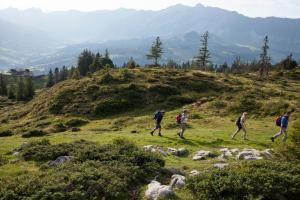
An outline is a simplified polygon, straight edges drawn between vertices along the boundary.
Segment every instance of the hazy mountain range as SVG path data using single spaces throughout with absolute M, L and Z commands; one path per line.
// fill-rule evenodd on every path
M 159 11 L 150 11 L 126 9 L 120 9 L 112 11 L 105 10 L 92 12 L 64 11 L 45 13 L 38 9 L 19 10 L 12 8 L 0 10 L 0 69 L 5 69 L 13 67 L 30 67 L 42 70 L 58 66 L 76 64 L 76 57 L 82 49 L 87 48 L 97 51 L 104 52 L 105 47 L 110 50 L 113 60 L 119 65 L 126 61 L 131 56 L 140 63 L 144 64 L 148 62 L 145 56 L 155 36 L 161 36 L 165 49 L 164 62 L 171 58 L 181 62 L 192 59 L 197 52 L 200 44 L 200 35 L 206 31 L 211 32 L 209 46 L 213 56 L 214 63 L 231 62 L 236 56 L 240 56 L 247 61 L 258 57 L 264 35 L 269 35 L 271 52 L 274 63 L 292 52 L 296 58 L 300 58 L 300 19 L 266 18 L 250 18 L 240 14 L 213 7 L 205 7 L 200 4 L 194 7 L 178 5 Z

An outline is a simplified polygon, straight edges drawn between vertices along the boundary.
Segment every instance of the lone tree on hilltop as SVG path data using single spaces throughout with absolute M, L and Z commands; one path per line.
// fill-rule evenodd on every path
M 268 46 L 269 40 L 268 36 L 265 36 L 264 40 L 263 41 L 262 52 L 260 55 L 260 59 L 259 64 L 260 65 L 259 72 L 259 76 L 261 77 L 270 75 L 269 74 L 269 69 L 271 64 L 270 63 L 271 59 L 268 55 L 269 45 Z
M 201 47 L 200 47 L 198 55 L 195 58 L 195 62 L 198 68 L 199 67 L 201 69 L 207 70 L 208 65 L 211 64 L 210 57 L 211 59 L 209 48 L 208 50 L 208 45 L 209 33 L 207 30 L 201 37 Z
M 162 43 L 159 37 L 157 37 L 155 41 L 153 43 L 149 51 L 149 54 L 146 55 L 149 60 L 154 60 L 154 65 L 157 66 L 158 66 L 158 59 L 159 59 L 163 56 L 161 55 L 165 52 L 163 52 Z

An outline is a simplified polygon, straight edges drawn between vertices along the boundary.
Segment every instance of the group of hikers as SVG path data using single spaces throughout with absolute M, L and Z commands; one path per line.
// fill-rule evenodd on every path
M 280 127 L 280 131 L 270 138 L 273 143 L 277 137 L 284 135 L 283 139 L 281 140 L 285 143 L 288 137 L 287 132 L 287 131 L 289 119 L 291 112 L 286 112 L 284 115 L 277 117 L 275 122 L 276 126 Z M 248 114 L 249 113 L 245 112 L 237 119 L 236 123 L 237 129 L 233 134 L 231 137 L 234 141 L 235 140 L 235 136 L 242 130 L 244 132 L 243 137 L 244 140 L 248 140 L 247 135 L 246 123 L 248 116 Z M 177 124 L 180 126 L 180 130 L 177 134 L 180 138 L 184 139 L 184 134 L 186 130 L 187 126 L 188 117 L 188 113 L 187 109 L 184 109 L 182 113 L 177 115 L 176 120 Z M 158 135 L 162 137 L 161 129 L 162 131 L 161 123 L 165 114 L 164 110 L 160 111 L 157 111 L 154 116 L 155 123 L 155 127 L 151 132 L 152 137 L 154 133 L 154 132 L 158 130 Z

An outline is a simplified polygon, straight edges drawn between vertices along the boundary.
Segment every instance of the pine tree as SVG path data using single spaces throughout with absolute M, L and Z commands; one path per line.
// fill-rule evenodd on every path
M 268 36 L 265 36 L 264 40 L 263 41 L 262 52 L 260 55 L 260 62 L 259 60 L 260 66 L 259 73 L 260 77 L 265 76 L 263 75 L 268 76 L 269 72 L 270 63 L 271 59 L 268 55 L 269 45 L 268 46 L 269 41 Z
M 33 85 L 32 78 L 31 76 L 27 76 L 25 79 L 25 87 L 24 96 L 28 99 L 32 99 L 34 95 L 35 94 Z
M 78 69 L 81 76 L 84 76 L 89 72 L 90 66 L 93 62 L 94 58 L 94 56 L 91 51 L 90 51 L 86 49 L 79 55 L 78 60 Z
M 66 66 L 63 66 L 61 70 L 60 71 L 59 76 L 59 80 L 62 81 L 67 80 L 68 76 L 68 70 Z
M 101 64 L 101 56 L 99 52 L 95 55 L 95 57 L 93 61 L 92 65 L 94 69 L 94 71 L 98 71 L 104 68 L 103 67 Z
M 22 76 L 20 76 L 18 80 L 16 94 L 16 100 L 19 101 L 25 100 L 25 88 L 24 81 Z
M 13 85 L 10 85 L 8 91 L 8 98 L 11 99 L 15 99 L 16 98 L 15 95 L 15 89 Z
M 127 68 L 132 69 L 136 68 L 137 67 L 136 63 L 133 58 L 134 57 L 130 57 L 130 58 L 127 64 L 126 65 Z
M 195 58 L 195 62 L 198 68 L 206 70 L 208 69 L 208 64 L 209 66 L 211 62 L 210 59 L 211 58 L 209 48 L 208 50 L 208 45 L 209 33 L 207 32 L 201 36 L 201 47 L 198 54 Z
M 48 75 L 48 79 L 46 83 L 46 87 L 49 88 L 51 87 L 55 84 L 53 75 L 52 70 L 51 68 Z
M 72 76 L 72 79 L 76 79 L 76 80 L 80 79 L 81 75 L 80 76 L 80 72 L 78 68 L 75 68 L 74 72 Z
M 105 50 L 105 54 L 104 58 L 101 58 L 100 61 L 102 67 L 103 65 L 105 69 L 105 66 L 109 66 L 109 68 L 114 68 L 114 66 L 113 62 L 110 58 L 110 55 L 108 49 Z
M 149 54 L 146 55 L 149 60 L 154 60 L 154 65 L 157 66 L 158 66 L 158 59 L 159 59 L 163 56 L 161 55 L 165 52 L 163 52 L 162 43 L 160 39 L 160 37 L 157 37 L 155 41 L 153 43 L 150 49 Z
M 54 82 L 56 85 L 59 81 L 60 83 L 60 73 L 59 68 L 56 67 L 54 71 Z
M 3 74 L 0 74 L 0 95 L 7 95 L 7 85 L 5 80 Z

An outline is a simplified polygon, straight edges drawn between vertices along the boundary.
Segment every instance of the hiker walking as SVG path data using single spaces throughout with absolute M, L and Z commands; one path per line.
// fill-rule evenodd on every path
M 182 114 L 178 115 L 176 119 L 178 123 L 179 121 L 180 123 L 180 127 L 181 129 L 179 133 L 178 134 L 179 137 L 183 139 L 184 139 L 184 133 L 187 127 L 188 114 L 186 113 L 188 113 L 186 109 L 184 109 Z
M 242 129 L 244 133 L 243 137 L 244 139 L 245 140 L 249 140 L 246 138 L 247 132 L 246 128 L 246 124 L 245 124 L 247 119 L 248 113 L 246 112 L 244 112 L 241 117 L 238 118 L 236 122 L 237 128 L 236 132 L 232 135 L 232 139 L 235 139 L 235 137 Z
M 271 136 L 271 141 L 274 142 L 276 138 L 283 134 L 284 134 L 284 136 L 282 140 L 282 142 L 286 142 L 287 138 L 288 138 L 287 131 L 288 124 L 290 115 L 291 115 L 291 112 L 288 112 L 286 113 L 282 116 L 278 117 L 276 120 L 276 125 L 279 126 L 280 126 L 280 132 L 279 132 L 272 137 Z
M 162 136 L 161 131 L 161 122 L 165 113 L 165 111 L 157 111 L 154 116 L 154 120 L 156 121 L 155 128 L 151 132 L 152 137 L 154 133 L 157 129 L 159 131 L 158 134 L 160 136 Z

